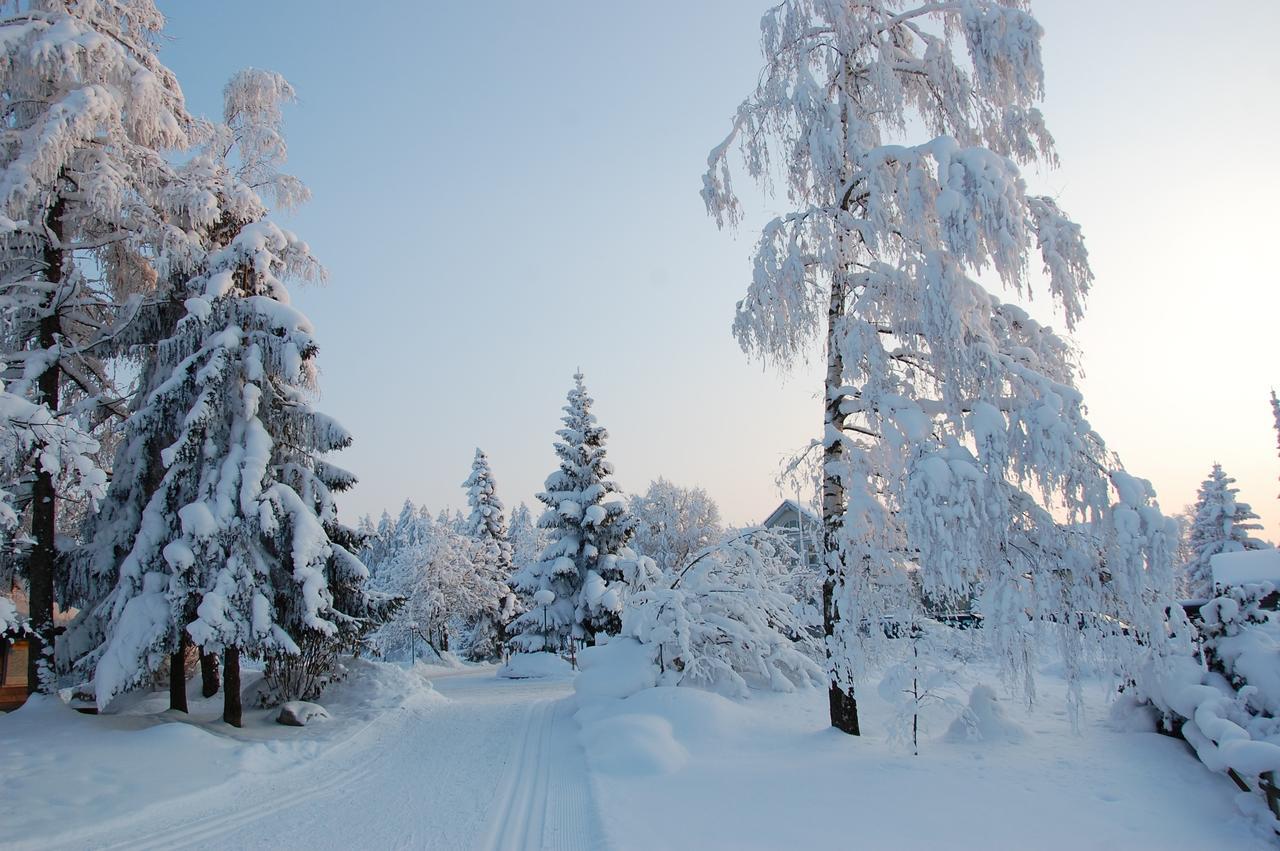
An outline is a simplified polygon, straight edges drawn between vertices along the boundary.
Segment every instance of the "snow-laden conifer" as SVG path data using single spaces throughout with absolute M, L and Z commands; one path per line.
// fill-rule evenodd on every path
M 467 652 L 471 658 L 479 660 L 500 656 L 507 639 L 507 625 L 517 614 L 518 600 L 509 585 L 513 569 L 512 545 L 509 539 L 503 504 L 496 493 L 496 485 L 488 459 L 483 451 L 477 448 L 469 477 L 463 484 L 467 492 L 469 511 L 466 523 L 467 534 L 475 541 L 473 567 L 479 583 L 490 587 L 489 601 L 478 612 L 468 642 Z
M 546 508 L 538 524 L 551 538 L 537 562 L 523 566 L 513 578 L 516 589 L 530 599 L 541 589 L 556 595 L 550 605 L 534 607 L 513 622 L 514 645 L 526 652 L 568 649 L 570 640 L 591 643 L 596 633 L 616 634 L 619 629 L 625 580 L 616 555 L 633 535 L 634 524 L 621 499 L 606 499 L 619 490 L 611 477 L 613 470 L 604 453 L 608 434 L 591 411 L 593 403 L 580 372 L 576 374 L 554 448 L 561 464 L 545 481 L 546 490 L 536 495 Z
M 311 279 L 322 273 L 304 242 L 263 218 L 248 166 L 265 156 L 258 124 L 276 121 L 266 102 L 292 92 L 273 74 L 254 72 L 236 77 L 228 88 L 227 133 L 243 144 L 238 170 L 210 157 L 195 165 L 209 190 L 206 222 L 208 246 L 199 271 L 185 287 L 184 315 L 156 349 L 157 384 L 147 392 L 145 405 L 130 419 L 122 466 L 145 470 L 158 459 L 163 475 L 138 514 L 123 511 L 136 532 L 123 531 L 130 546 L 114 569 L 115 585 L 93 612 L 104 625 L 103 643 L 89 652 L 99 705 L 138 682 L 187 636 L 205 652 L 248 653 L 266 660 L 268 692 L 282 699 L 315 696 L 337 651 L 352 649 L 393 603 L 364 589 L 367 570 L 349 549 L 355 537 L 338 523 L 332 493 L 350 487 L 355 478 L 324 460 L 325 454 L 348 446 L 351 436 L 333 420 L 313 409 L 316 344 L 310 322 L 291 305 L 285 281 Z M 97 557 L 117 551 L 122 529 L 109 528 Z
M 1236 480 L 1225 473 L 1219 464 L 1214 464 L 1210 474 L 1200 486 L 1187 542 L 1193 558 L 1184 567 L 1191 596 L 1202 599 L 1215 597 L 1216 593 L 1210 560 L 1215 554 L 1265 548 L 1266 544 L 1250 534 L 1263 528 L 1256 522 L 1259 518 L 1248 504 L 1237 499 L 1239 489 L 1232 486 Z
M 512 511 L 509 527 L 509 538 L 512 546 L 513 564 L 516 570 L 537 561 L 546 544 L 545 535 L 536 525 L 528 506 L 522 502 Z
M 768 11 L 761 24 L 766 65 L 756 90 L 738 109 L 730 135 L 710 153 L 702 194 L 718 223 L 736 224 L 742 212 L 731 182 L 730 150 L 736 143 L 749 176 L 768 184 L 778 163 L 795 210 L 767 224 L 755 252 L 753 279 L 737 311 L 734 332 L 745 350 L 770 362 L 788 364 L 806 358 L 816 342 L 825 343 L 822 505 L 827 576 L 824 592 L 832 724 L 851 733 L 859 731 L 853 684 L 881 630 L 866 628 L 886 615 L 907 564 L 918 560 L 924 589 L 933 599 L 966 598 L 980 587 L 993 638 L 1010 673 L 1030 687 L 1031 634 L 1055 622 L 1062 642 L 1078 644 L 1065 625 L 1077 611 L 1107 611 L 1146 637 L 1162 630 L 1147 602 L 1168 576 L 1168 548 L 1144 487 L 1121 492 L 1110 472 L 1118 466 L 1084 418 L 1070 345 L 1018 306 L 1003 303 L 977 282 L 982 273 L 1020 295 L 1030 294 L 1032 259 L 1043 265 L 1045 286 L 1069 329 L 1079 317 L 1092 278 L 1079 228 L 1050 199 L 1029 193 L 1018 164 L 1055 161 L 1051 141 L 1036 102 L 1043 92 L 1039 26 L 1022 5 L 974 1 L 917 5 L 891 0 L 852 4 L 786 0 Z M 1126 553 L 1108 560 L 1112 583 L 1100 567 L 1095 548 L 1112 544 Z M 1116 503 L 1120 526 L 1102 520 Z

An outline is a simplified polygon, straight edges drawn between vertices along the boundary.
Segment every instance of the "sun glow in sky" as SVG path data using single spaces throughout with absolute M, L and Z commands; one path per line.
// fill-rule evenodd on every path
M 162 57 L 179 76 L 194 111 L 217 116 L 224 80 L 244 65 L 279 70 L 296 86 L 300 101 L 287 113 L 292 171 L 311 186 L 315 200 L 285 220 L 329 267 L 330 284 L 295 291 L 319 331 L 324 409 L 345 423 L 357 441 L 338 461 L 362 479 L 342 505 L 350 514 L 396 510 L 405 497 L 434 508 L 459 505 L 475 445 L 488 451 L 506 504 L 529 501 L 555 463 L 551 445 L 574 368 L 583 368 L 622 488 L 637 492 L 659 475 L 710 491 L 731 523 L 759 522 L 778 502 L 777 463 L 820 431 L 819 365 L 780 376 L 746 360 L 729 333 L 734 304 L 745 290 L 754 238 L 763 222 L 786 210 L 786 197 L 755 197 L 739 233 L 718 232 L 697 196 L 706 153 L 725 136 L 733 110 L 758 79 L 758 6 L 743 0 L 606 4 L 584 2 L 453 4 L 224 0 L 218 3 L 160 2 L 171 23 Z M 1280 56 L 1261 35 L 1280 31 L 1280 4 L 1047 0 L 1033 6 L 1045 30 L 1046 118 L 1058 141 L 1061 168 L 1027 176 L 1034 189 L 1054 195 L 1084 229 L 1098 281 L 1078 333 L 1090 420 L 1133 473 L 1152 479 L 1167 513 L 1182 510 L 1217 460 L 1267 525 L 1264 537 L 1280 539 L 1280 465 L 1267 394 L 1280 384 L 1280 277 L 1276 261 Z

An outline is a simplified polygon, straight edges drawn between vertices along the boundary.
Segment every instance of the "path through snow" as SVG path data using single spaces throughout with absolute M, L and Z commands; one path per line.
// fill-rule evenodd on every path
M 447 701 L 419 702 L 386 714 L 350 739 L 302 765 L 263 775 L 246 775 L 244 783 L 234 783 L 94 830 L 63 834 L 53 846 L 43 841 L 40 847 L 149 848 L 475 848 L 496 851 L 528 849 L 592 849 L 604 846 L 603 833 L 590 795 L 584 760 L 576 740 L 570 679 L 505 681 L 488 669 L 437 676 L 432 682 Z

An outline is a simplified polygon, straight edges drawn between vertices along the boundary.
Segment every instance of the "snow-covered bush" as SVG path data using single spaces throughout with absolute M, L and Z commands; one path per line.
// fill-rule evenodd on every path
M 793 612 L 795 600 L 783 590 L 787 581 L 789 548 L 784 539 L 760 529 L 731 535 L 689 561 L 678 570 L 662 573 L 646 558 L 631 561 L 634 591 L 625 599 L 622 634 L 653 648 L 659 684 L 697 686 L 745 698 L 751 686 L 789 692 L 797 686 L 819 685 L 823 679 L 819 664 L 820 649 Z
M 1275 589 L 1270 583 L 1233 587 L 1201 606 L 1199 618 L 1202 642 L 1203 665 L 1188 653 L 1155 662 L 1138 682 L 1137 693 L 1161 712 L 1164 729 L 1181 734 L 1208 768 L 1227 774 L 1244 793 L 1237 800 L 1243 810 L 1280 831 L 1280 790 L 1276 789 L 1280 770 L 1280 623 L 1273 612 L 1264 611 L 1259 603 Z

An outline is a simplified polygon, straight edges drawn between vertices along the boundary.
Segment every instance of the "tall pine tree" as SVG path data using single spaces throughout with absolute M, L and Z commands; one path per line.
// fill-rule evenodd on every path
M 512 580 L 530 602 L 530 609 L 511 624 L 517 649 L 529 651 L 568 649 L 569 642 L 592 643 L 597 633 L 616 634 L 620 631 L 624 576 L 616 555 L 633 535 L 634 523 L 620 499 L 605 500 L 619 489 L 610 477 L 614 470 L 604 455 L 608 432 L 598 425 L 591 408 L 593 403 L 580 372 L 574 375 L 575 387 L 569 392 L 555 449 L 561 464 L 545 481 L 545 490 L 535 496 L 547 508 L 537 524 L 551 537 L 538 562 L 522 567 Z M 538 602 L 539 592 L 549 592 L 555 596 L 547 602 Z
M 1193 597 L 1207 599 L 1215 596 L 1214 580 L 1210 563 L 1212 556 L 1223 553 L 1266 548 L 1266 544 L 1249 533 L 1262 529 L 1260 524 L 1253 522 L 1259 519 L 1248 504 L 1236 499 L 1239 489 L 1231 486 L 1237 481 L 1225 473 L 1220 465 L 1215 463 L 1209 476 L 1200 486 L 1189 536 L 1189 546 L 1193 558 L 1185 567 L 1188 588 Z
M 503 504 L 497 495 L 496 484 L 486 454 L 477 447 L 469 476 L 463 485 L 467 492 L 469 514 L 466 523 L 466 532 L 475 542 L 473 565 L 481 584 L 491 589 L 489 603 L 477 614 L 467 648 L 468 655 L 475 660 L 491 659 L 500 655 L 507 640 L 507 625 L 516 615 L 517 600 L 509 585 L 513 569 L 512 545 L 509 539 Z

